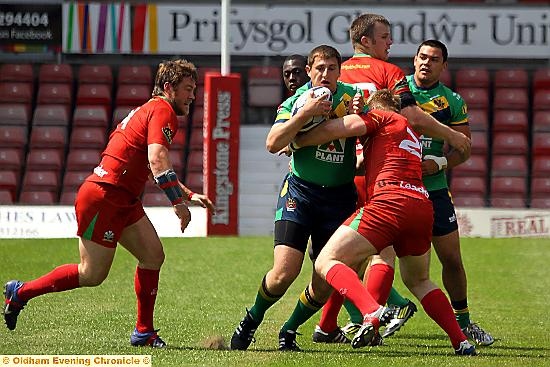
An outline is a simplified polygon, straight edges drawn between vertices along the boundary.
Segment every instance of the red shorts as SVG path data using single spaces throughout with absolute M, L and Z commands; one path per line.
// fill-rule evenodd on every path
M 109 248 L 115 248 L 123 230 L 128 226 L 136 222 L 144 216 L 145 214 L 141 201 L 131 194 L 112 185 L 85 181 L 80 188 L 77 195 L 75 203 L 75 208 L 78 227 L 77 232 L 78 236 L 95 242 Z
M 358 195 L 357 204 L 356 208 L 358 209 L 364 206 L 366 202 L 366 182 L 365 178 L 362 174 L 361 176 L 355 176 L 354 181 L 356 187 L 357 195 Z
M 431 201 L 426 198 L 418 198 L 397 194 L 385 194 L 377 196 L 357 211 L 343 223 L 355 230 L 364 237 L 380 252 L 385 248 L 393 245 L 398 257 L 411 255 L 416 256 L 424 254 L 430 247 L 431 243 L 433 220 L 433 210 Z

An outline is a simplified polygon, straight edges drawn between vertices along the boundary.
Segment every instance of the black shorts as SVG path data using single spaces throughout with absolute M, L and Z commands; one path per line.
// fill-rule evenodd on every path
M 451 195 L 447 188 L 439 189 L 440 190 L 429 191 L 429 197 L 433 204 L 434 216 L 434 222 L 432 232 L 432 236 L 444 236 L 458 229 L 458 225 L 454 205 L 452 201 Z
M 311 246 L 309 254 L 311 258 L 315 259 L 334 231 L 354 212 L 357 198 L 354 182 L 336 187 L 322 187 L 303 180 L 289 173 L 282 184 L 278 199 L 275 221 L 275 231 L 274 241 L 275 245 L 285 244 L 306 253 L 308 239 L 311 235 Z M 292 222 L 297 225 L 288 225 L 287 221 Z

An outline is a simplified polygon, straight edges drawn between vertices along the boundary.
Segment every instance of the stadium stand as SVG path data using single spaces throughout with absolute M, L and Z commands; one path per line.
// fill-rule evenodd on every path
M 5 81 L 0 83 L 0 103 L 13 103 L 32 104 L 33 90 L 32 83 L 20 82 Z
M 105 129 L 101 127 L 94 127 L 74 126 L 71 133 L 70 146 L 70 150 L 83 148 L 82 149 L 92 148 L 90 149 L 99 149 L 101 150 L 105 147 L 106 143 Z
M 33 66 L 30 64 L 18 64 L 10 63 L 8 64 L 2 64 L 0 67 L 0 82 L 4 81 L 21 82 L 27 82 L 31 83 L 34 82 L 34 75 Z
M 19 173 L 23 167 L 24 157 L 24 153 L 23 149 L 19 148 L 2 148 L 0 151 L 0 167 L 4 170 L 11 170 Z
M 146 102 L 151 96 L 151 90 L 150 86 L 146 85 L 138 84 L 119 84 L 116 94 L 115 101 L 116 106 L 132 106 L 136 107 Z
M 534 72 L 532 84 L 533 84 L 533 88 L 535 91 L 540 90 L 550 90 L 550 68 L 542 68 L 538 69 Z
M 85 171 L 92 172 L 93 168 L 100 162 L 100 155 L 101 151 L 98 149 L 71 149 L 67 156 L 66 171 Z
M 74 127 L 82 126 L 87 127 L 101 127 L 107 130 L 110 125 L 111 118 L 107 108 L 104 106 L 98 106 L 82 105 L 75 107 L 73 120 L 72 125 Z
M 521 177 L 527 177 L 528 173 L 528 163 L 526 155 L 505 155 L 493 155 L 492 160 L 492 164 L 491 175 L 494 177 L 508 176 Z
M 486 156 L 489 150 L 488 147 L 487 137 L 487 133 L 482 131 L 472 131 L 471 133 L 472 149 L 472 154 L 478 154 L 484 156 Z
M 527 110 L 513 110 L 504 109 L 495 111 L 493 118 L 493 122 L 492 126 L 493 132 L 519 132 L 527 134 L 529 130 L 529 122 L 528 117 Z
M 38 78 L 40 83 L 62 83 L 70 85 L 74 84 L 73 83 L 73 70 L 70 64 L 42 64 L 39 69 L 39 73 Z
M 276 107 L 283 99 L 283 86 L 282 82 L 281 71 L 279 67 L 259 66 L 257 67 L 253 66 L 248 69 L 247 82 L 248 105 L 252 107 Z
M 526 70 L 517 68 L 518 69 L 505 69 L 497 70 L 494 75 L 494 88 L 515 88 L 523 86 L 528 86 L 528 74 Z
M 72 98 L 73 94 L 71 85 L 67 84 L 59 83 L 41 83 L 38 90 L 37 103 L 40 104 L 55 104 L 72 105 Z
M 535 89 L 533 100 L 533 107 L 532 107 L 534 111 L 543 110 L 550 110 L 550 89 Z
M 460 68 L 455 73 L 455 87 L 458 88 L 478 88 L 476 87 L 488 89 L 490 86 L 490 75 L 488 70 L 484 68 Z
M 25 149 L 27 145 L 27 128 L 23 126 L 14 125 L 16 126 L 6 125 L 8 126 L 3 126 L 0 130 L 0 147 L 3 148 L 9 147 L 10 148 L 16 148 Z
M 453 177 L 467 176 L 484 177 L 487 173 L 487 159 L 484 155 L 472 154 L 468 160 L 460 165 L 452 169 L 452 173 Z
M 33 126 L 49 125 L 50 126 L 64 126 L 68 127 L 70 123 L 70 110 L 69 106 L 65 105 L 57 104 L 41 104 L 43 105 L 38 105 L 34 111 L 32 122 Z
M 533 131 L 534 133 L 539 132 L 550 132 L 550 111 L 535 111 L 533 115 L 533 120 L 532 118 L 533 123 L 532 125 Z
M 149 89 L 149 96 L 151 91 L 150 88 L 153 82 L 153 77 L 150 65 L 121 65 L 118 70 L 117 83 L 118 85 L 125 84 L 141 84 L 146 85 Z
M 50 148 L 46 149 L 40 148 L 31 148 L 28 153 L 26 163 L 26 171 L 33 170 L 53 170 L 59 172 L 61 171 L 64 165 L 64 154 L 63 149 L 56 149 Z
M 64 149 L 68 141 L 67 136 L 67 128 L 63 126 L 34 126 L 31 132 L 30 143 L 29 145 L 31 149 L 46 148 L 51 148 Z
M 494 92 L 494 96 L 493 109 L 496 110 L 500 109 L 515 110 L 528 110 L 529 106 L 529 102 L 528 93 L 526 88 L 497 88 Z
M 495 207 L 514 208 L 522 208 L 526 207 L 527 201 L 527 192 L 526 177 L 493 177 L 491 181 L 491 206 Z
M 0 125 L 4 126 L 7 125 L 18 125 L 27 127 L 29 125 L 31 113 L 30 114 L 31 109 L 30 105 L 24 104 L 0 104 Z
M 489 88 L 471 87 L 457 87 L 456 90 L 462 97 L 467 104 L 468 108 L 473 109 L 487 109 L 490 107 L 489 98 Z
M 514 132 L 497 132 L 493 135 L 492 142 L 492 154 L 515 154 L 526 155 L 528 152 L 528 147 L 529 147 L 526 134 L 522 133 Z
M 88 65 L 84 64 L 79 67 L 78 72 L 78 80 L 77 78 L 79 84 L 87 83 L 94 84 L 104 84 L 109 86 L 109 89 L 113 83 L 113 76 L 111 66 L 103 64 L 97 65 Z
M 42 171 L 37 171 L 27 170 L 24 176 L 23 182 L 22 191 L 46 191 L 51 192 L 57 195 L 60 185 L 59 172 L 50 170 Z
M 0 169 L 0 204 L 9 204 L 13 203 L 16 199 L 18 190 L 20 186 L 19 181 L 19 172 L 5 169 L 3 166 L 1 171 Z M 6 193 L 9 194 L 9 198 L 6 197 Z
M 20 195 L 19 203 L 23 204 L 34 205 L 50 205 L 58 203 L 57 196 L 53 192 L 43 191 L 22 191 Z

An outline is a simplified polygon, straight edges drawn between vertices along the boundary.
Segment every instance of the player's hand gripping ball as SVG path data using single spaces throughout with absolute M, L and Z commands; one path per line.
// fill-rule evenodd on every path
M 324 95 L 327 101 L 332 102 L 332 95 L 331 91 L 327 88 L 322 86 L 318 86 L 307 90 L 298 97 L 293 106 L 291 112 L 292 117 L 304 106 L 308 99 L 312 90 L 314 94 L 314 98 Z M 303 125 L 303 126 L 298 133 L 303 133 L 308 131 L 315 127 L 327 119 L 327 115 L 321 115 L 313 117 Z

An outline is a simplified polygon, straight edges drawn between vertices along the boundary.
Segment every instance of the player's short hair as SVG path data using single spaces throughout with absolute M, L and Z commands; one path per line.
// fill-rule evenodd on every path
M 303 64 L 304 66 L 307 65 L 307 59 L 305 56 L 298 54 L 293 54 L 286 57 L 283 63 L 284 64 L 288 63 L 292 61 L 297 61 Z
M 315 61 L 315 58 L 320 57 L 318 58 L 325 59 L 336 58 L 337 60 L 339 70 L 341 67 L 342 59 L 340 53 L 334 47 L 327 45 L 320 45 L 311 50 L 308 56 L 307 62 L 309 67 L 311 67 Z
M 353 20 L 350 26 L 349 31 L 351 41 L 353 47 L 361 44 L 361 38 L 364 36 L 372 39 L 374 36 L 374 28 L 377 23 L 381 23 L 387 25 L 389 28 L 390 23 L 384 16 L 376 14 L 370 13 L 363 13 Z
M 155 83 L 152 95 L 157 96 L 163 95 L 164 91 L 164 84 L 169 83 L 174 89 L 185 77 L 191 77 L 196 83 L 198 79 L 197 69 L 194 64 L 184 59 L 176 59 L 178 60 L 165 61 L 159 64 L 155 79 Z
M 387 89 L 382 89 L 376 91 L 370 95 L 367 101 L 367 106 L 371 109 L 375 109 L 390 110 L 395 112 L 399 112 L 401 108 L 401 101 L 399 95 L 394 94 L 391 90 Z
M 417 49 L 416 55 L 418 55 L 420 51 L 420 50 L 423 46 L 427 46 L 440 49 L 442 53 L 443 62 L 446 62 L 448 58 L 448 50 L 444 43 L 438 40 L 433 39 L 429 39 L 422 42 Z

